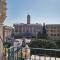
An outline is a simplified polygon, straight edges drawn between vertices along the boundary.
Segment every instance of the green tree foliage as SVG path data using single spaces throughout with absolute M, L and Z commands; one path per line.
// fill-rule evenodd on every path
M 44 22 L 43 25 L 42 34 L 42 38 L 47 39 L 47 34 L 45 24 Z
M 55 41 L 50 41 L 45 39 L 37 39 L 37 40 L 32 40 L 31 43 L 29 45 L 31 48 L 46 48 L 46 49 L 58 49 L 58 45 L 60 46 L 58 43 L 59 43 L 58 41 L 55 42 Z M 49 50 L 45 52 L 45 50 L 39 50 L 39 49 L 35 50 L 35 49 L 31 49 L 31 54 L 38 54 L 38 55 L 41 54 L 41 55 L 44 55 L 46 53 L 46 55 L 50 56 L 50 52 L 51 52 L 51 57 L 55 57 L 55 51 L 49 51 Z M 57 57 L 60 57 L 60 51 L 56 51 L 56 55 Z M 57 43 L 57 44 L 56 44 Z M 57 44 L 58 44 L 58 45 Z
M 55 42 L 59 49 L 60 49 L 60 40 L 58 40 Z
M 37 38 L 41 38 L 41 32 L 38 32 L 37 34 Z
M 40 39 L 47 39 L 47 35 L 45 23 L 43 24 L 42 33 L 40 32 L 39 31 L 37 35 L 38 39 L 42 38 Z
M 31 47 L 40 48 L 51 48 L 52 49 L 57 48 L 57 46 L 55 42 L 51 42 L 47 40 L 39 39 L 41 40 L 36 40 L 30 41 L 32 42 L 28 45 Z
M 11 45 L 11 43 L 6 42 L 2 44 L 5 46 L 3 47 L 9 48 Z

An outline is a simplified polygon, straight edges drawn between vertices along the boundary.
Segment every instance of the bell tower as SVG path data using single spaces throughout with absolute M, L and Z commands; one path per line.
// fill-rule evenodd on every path
M 27 15 L 27 24 L 30 24 L 30 15 Z

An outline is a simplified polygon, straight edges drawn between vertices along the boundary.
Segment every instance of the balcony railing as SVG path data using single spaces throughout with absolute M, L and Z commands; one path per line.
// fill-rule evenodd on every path
M 16 47 L 10 47 L 12 48 L 7 48 L 9 49 L 5 48 L 4 51 L 5 52 L 3 57 L 5 58 L 2 60 L 60 60 L 60 49 L 52 49 L 38 48 L 30 48 Z

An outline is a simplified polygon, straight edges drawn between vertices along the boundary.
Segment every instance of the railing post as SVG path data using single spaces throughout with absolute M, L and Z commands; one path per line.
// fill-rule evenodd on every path
M 6 46 L 5 48 L 5 60 L 6 60 Z
M 44 58 L 45 56 L 44 60 L 46 60 L 46 50 L 44 51 L 45 53 Z
M 22 48 L 21 46 L 21 51 L 20 60 L 22 60 Z
M 30 51 L 30 56 L 29 60 L 31 60 L 31 53 Z
M 39 55 L 39 60 L 41 60 L 40 56 Z
M 18 60 L 18 51 L 17 52 L 17 60 Z M 17 49 L 18 50 L 18 46 Z
M 13 53 L 12 57 L 13 59 L 14 60 L 14 52 L 14 48 L 11 49 L 13 49 L 12 53 Z
M 10 57 L 11 59 L 10 54 L 10 49 L 8 49 L 8 60 L 11 60 Z
M 16 60 L 16 56 L 15 55 L 15 60 Z
M 55 52 L 55 60 L 56 60 L 56 50 Z
M 51 51 L 49 49 L 50 53 L 50 60 L 51 60 Z
M 34 60 L 36 60 L 36 50 L 35 53 L 34 59 L 35 58 Z

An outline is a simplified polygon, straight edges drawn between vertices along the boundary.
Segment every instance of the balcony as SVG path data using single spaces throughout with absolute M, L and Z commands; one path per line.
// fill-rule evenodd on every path
M 7 53 L 6 50 L 8 49 L 5 49 L 5 53 L 4 60 L 60 60 L 60 49 L 51 49 L 37 48 L 26 48 L 24 49 L 26 50 L 22 50 L 25 48 L 20 47 L 12 47 L 14 48 L 9 48 Z

